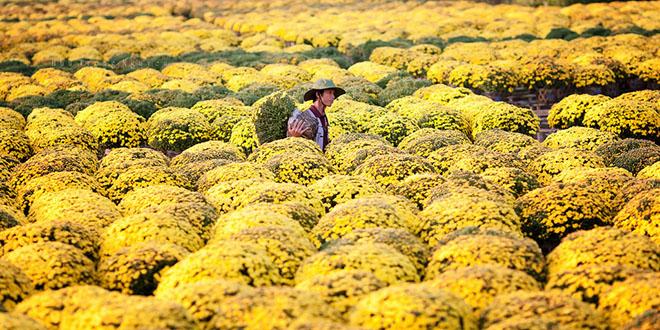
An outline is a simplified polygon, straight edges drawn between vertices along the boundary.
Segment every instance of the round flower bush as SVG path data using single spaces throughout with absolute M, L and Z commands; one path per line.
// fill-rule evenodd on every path
M 402 196 L 415 203 L 420 210 L 424 208 L 425 202 L 429 197 L 432 190 L 445 182 L 445 178 L 440 174 L 413 174 L 391 188 L 392 193 Z
M 382 189 L 371 180 L 362 177 L 336 174 L 337 175 L 328 175 L 308 186 L 308 189 L 314 194 L 320 198 L 327 213 L 337 205 L 348 201 L 354 199 L 380 193 Z
M 543 144 L 551 148 L 575 148 L 593 151 L 602 145 L 606 143 L 614 141 L 618 139 L 617 135 L 613 133 L 601 131 L 593 128 L 579 127 L 572 127 L 567 129 L 558 131 L 550 134 L 543 142 Z
M 255 114 L 253 118 L 259 144 L 262 144 L 286 137 L 286 128 L 288 119 L 295 107 L 295 100 L 289 96 L 287 92 L 281 91 L 266 96 L 260 99 L 253 104 Z
M 658 161 L 657 161 L 651 165 L 645 167 L 640 171 L 638 172 L 637 177 L 637 178 L 642 179 L 656 179 L 660 180 L 660 160 Z
M 280 285 L 286 283 L 265 250 L 259 246 L 252 243 L 233 241 L 218 241 L 210 244 L 185 258 L 168 269 L 163 274 L 155 294 L 159 297 L 161 291 L 174 290 L 183 285 L 207 280 L 224 279 L 230 280 L 256 287 L 263 286 Z
M 372 329 L 422 329 L 426 328 L 465 329 L 478 329 L 477 319 L 473 317 L 469 306 L 461 299 L 446 291 L 423 284 L 407 284 L 388 287 L 369 294 L 361 299 L 350 316 L 350 324 L 361 326 Z
M 196 144 L 210 140 L 211 126 L 203 115 L 197 111 L 185 108 L 169 107 L 156 111 L 146 122 L 145 127 L 147 132 L 148 144 L 155 149 L 166 151 L 182 151 Z
M 224 329 L 236 327 L 248 329 L 288 329 L 290 325 L 299 319 L 304 319 L 308 318 L 335 321 L 340 321 L 339 312 L 326 304 L 322 298 L 316 294 L 289 287 L 282 286 L 280 287 L 266 287 L 240 293 L 225 300 L 208 324 L 210 329 Z
M 577 329 L 609 329 L 608 325 L 603 315 L 590 305 L 559 292 L 545 291 L 534 291 L 530 292 L 521 291 L 499 296 L 482 312 L 481 321 L 485 329 L 497 325 L 513 318 L 520 319 L 530 319 L 538 317 L 548 320 L 557 322 L 558 326 Z
M 27 221 L 23 213 L 17 208 L 13 206 L 6 205 L 0 204 L 0 231 L 2 231 L 18 226 L 25 224 Z
M 466 267 L 492 264 L 523 271 L 541 282 L 545 276 L 545 259 L 538 245 L 532 240 L 528 238 L 522 238 L 512 234 L 495 231 L 485 231 L 481 229 L 474 233 L 459 234 L 439 241 L 429 261 L 426 274 L 428 279 L 433 279 L 447 271 Z
M 625 152 L 613 159 L 611 165 L 614 166 L 623 168 L 636 175 L 640 171 L 646 167 L 660 161 L 660 148 L 655 146 L 651 147 L 638 148 Z
M 412 121 L 416 125 L 422 128 L 433 128 L 441 130 L 457 130 L 468 135 L 470 129 L 465 119 L 458 111 L 440 104 L 411 96 L 407 96 L 394 100 L 387 105 L 386 109 Z
M 162 243 L 170 243 L 178 245 L 192 252 L 197 250 L 204 246 L 204 242 L 199 236 L 192 225 L 186 221 L 161 213 L 141 213 L 133 215 L 126 216 L 115 221 L 106 228 L 102 236 L 100 250 L 100 255 L 103 257 L 112 255 L 121 249 L 139 243 L 151 242 Z
M 184 187 L 189 187 L 190 183 L 179 177 L 177 173 L 168 168 L 156 167 L 141 167 L 137 167 L 131 168 L 118 175 L 112 184 L 107 190 L 107 195 L 113 202 L 118 203 L 129 193 L 137 189 L 157 185 L 168 185 Z
M 106 327 L 126 329 L 143 329 L 147 327 L 186 329 L 194 329 L 194 325 L 183 307 L 174 303 L 158 300 L 152 297 L 129 296 L 105 290 L 99 287 L 86 285 L 80 285 L 62 289 L 45 291 L 34 295 L 17 306 L 17 311 L 31 317 L 50 329 L 56 329 L 60 327 L 71 329 L 85 329 Z
M 472 144 L 466 143 L 464 144 L 458 144 L 445 146 L 437 149 L 430 153 L 427 157 L 428 160 L 432 162 L 439 171 L 439 173 L 443 174 L 449 171 L 450 167 L 460 159 L 469 157 L 476 158 L 475 154 L 487 152 L 488 150 L 483 147 Z
M 457 130 L 441 130 L 430 128 L 423 128 L 408 135 L 398 144 L 398 148 L 405 151 L 419 156 L 426 157 L 430 155 L 434 151 L 445 146 L 470 143 L 470 141 L 464 133 Z
M 99 194 L 87 189 L 66 189 L 55 192 L 45 193 L 34 200 L 30 208 L 28 219 L 31 222 L 49 222 L 61 219 L 66 219 L 87 226 L 99 229 L 105 227 L 120 217 L 121 213 L 118 207 L 109 199 Z
M 474 150 L 474 151 L 455 157 L 453 163 L 449 165 L 447 172 L 452 173 L 457 171 L 462 172 L 466 172 L 481 173 L 487 169 L 493 168 L 510 167 L 517 167 L 519 168 L 524 166 L 524 162 L 515 155 L 510 153 L 503 153 L 487 150 Z
M 230 143 L 235 146 L 242 150 L 245 155 L 249 155 L 255 149 L 259 146 L 259 142 L 256 133 L 256 128 L 253 122 L 250 118 L 244 118 L 237 122 L 232 129 L 229 140 Z
M 545 242 L 551 245 L 557 244 L 562 237 L 574 231 L 582 229 L 588 229 L 603 225 L 609 222 L 611 218 L 611 211 L 609 203 L 609 196 L 605 195 L 594 186 L 577 183 L 567 184 L 557 183 L 531 191 L 519 198 L 516 203 L 516 211 L 520 216 L 522 223 L 522 228 L 525 234 L 539 241 Z
M 658 141 L 660 138 L 660 117 L 658 107 L 652 103 L 648 102 L 637 102 L 616 98 L 597 104 L 590 108 L 585 114 L 583 122 L 585 126 L 597 128 L 603 131 L 611 132 L 616 134 L 623 138 L 627 137 L 647 139 Z
M 161 300 L 176 302 L 185 308 L 198 325 L 203 327 L 206 326 L 226 300 L 243 292 L 249 292 L 255 289 L 253 287 L 230 280 L 217 279 L 215 280 L 202 281 L 182 284 L 175 288 L 170 290 L 158 290 L 156 297 Z
M 58 219 L 46 222 L 31 223 L 11 228 L 4 231 L 0 232 L 0 241 L 2 245 L 0 252 L 3 255 L 30 244 L 46 242 L 58 242 L 71 245 L 81 250 L 86 257 L 93 261 L 98 260 L 99 240 L 99 232 L 95 229 L 68 219 Z
M 97 266 L 97 272 L 100 286 L 109 290 L 119 291 L 125 294 L 136 295 L 151 295 L 156 288 L 163 270 L 175 264 L 186 257 L 189 253 L 186 249 L 174 244 L 139 243 L 118 250 L 114 254 L 102 258 Z
M 501 129 L 507 131 L 520 133 L 532 136 L 535 136 L 539 129 L 540 120 L 532 110 L 515 106 L 502 102 L 494 102 L 483 107 L 479 115 L 474 118 L 474 123 L 472 127 L 472 134 L 475 135 L 480 132 L 492 129 Z
M 287 227 L 281 226 L 260 226 L 244 229 L 230 236 L 230 240 L 242 241 L 255 244 L 261 246 L 273 260 L 273 263 L 281 275 L 289 285 L 294 284 L 295 274 L 303 260 L 315 253 L 316 249 L 309 239 L 301 231 Z
M 550 127 L 564 129 L 575 126 L 583 126 L 582 122 L 585 114 L 591 108 L 610 99 L 609 96 L 601 95 L 577 94 L 573 94 L 564 98 L 559 102 L 554 104 L 549 111 L 547 120 Z
M 26 161 L 32 154 L 32 149 L 29 138 L 27 136 L 23 131 L 11 128 L 0 128 L 0 155 L 12 157 L 20 161 Z
M 62 109 L 40 108 L 32 111 L 28 117 L 25 133 L 31 141 L 32 149 L 37 152 L 50 147 L 65 146 L 75 145 L 82 149 L 94 152 L 98 152 L 98 145 L 95 137 L 88 131 L 77 124 L 70 113 Z
M 89 131 L 96 139 L 101 149 L 121 147 L 141 147 L 146 141 L 146 132 L 143 124 L 144 118 L 135 113 L 127 106 L 116 101 L 109 101 L 105 102 L 97 102 L 76 113 L 76 122 Z
M 97 168 L 97 164 L 98 160 L 96 155 L 86 150 L 80 149 L 76 147 L 54 147 L 42 151 L 36 154 L 25 162 L 14 167 L 12 176 L 10 177 L 9 186 L 15 190 L 25 185 L 28 181 L 45 175 L 50 173 L 67 171 L 74 172 L 78 172 L 89 175 L 93 175 Z
M 616 208 L 614 209 L 619 211 L 629 201 L 641 192 L 653 189 L 660 188 L 660 179 L 637 179 L 635 180 L 631 180 L 624 184 L 618 193 L 614 200 L 613 204 Z
M 531 90 L 536 90 L 542 88 L 549 88 L 561 86 L 567 84 L 570 78 L 570 67 L 561 62 L 556 60 L 552 57 L 548 56 L 533 56 L 523 60 L 517 70 L 520 77 L 521 84 Z
M 421 279 L 411 260 L 394 248 L 382 243 L 375 243 L 363 242 L 354 244 L 338 244 L 330 245 L 303 261 L 296 275 L 296 283 L 300 283 L 316 276 L 330 274 L 342 270 L 359 270 L 372 272 L 378 279 L 389 285 L 401 282 L 417 282 Z
M 244 230 L 253 228 L 266 227 L 283 227 L 291 229 L 300 235 L 305 236 L 305 231 L 299 223 L 285 215 L 267 210 L 256 210 L 245 208 L 244 209 L 236 210 L 220 216 L 214 230 L 213 240 L 216 241 L 228 239 Z
M 137 189 L 127 194 L 119 205 L 124 215 L 133 215 L 141 213 L 159 212 L 168 214 L 174 217 L 190 223 L 198 234 L 204 239 L 208 239 L 211 227 L 215 223 L 217 216 L 215 209 L 207 202 L 201 193 L 196 192 L 192 192 L 183 188 L 166 185 L 156 185 Z
M 367 159 L 353 172 L 357 175 L 363 175 L 372 179 L 383 187 L 387 188 L 399 182 L 409 176 L 414 174 L 427 173 L 436 173 L 437 169 L 431 162 L 422 157 L 411 155 L 394 153 L 396 154 L 374 156 Z
M 94 263 L 84 255 L 82 251 L 73 246 L 58 242 L 42 242 L 40 243 L 28 244 L 4 255 L 3 258 L 21 269 L 32 281 L 36 290 L 50 289 L 51 290 L 79 284 L 91 284 L 94 280 Z
M 25 315 L 16 313 L 11 314 L 4 312 L 0 312 L 0 322 L 3 326 L 3 329 L 10 330 L 20 330 L 18 329 L 27 330 L 45 330 L 46 328 L 41 324 L 35 320 Z
M 388 245 L 395 248 L 396 250 L 410 258 L 420 275 L 423 275 L 430 254 L 429 247 L 425 244 L 417 237 L 408 231 L 403 229 L 385 228 L 376 227 L 378 228 L 357 229 L 342 237 L 341 242 L 354 243 L 367 242 L 380 243 Z
M 553 182 L 568 184 L 581 184 L 589 187 L 608 199 L 608 206 L 612 213 L 616 213 L 622 208 L 625 203 L 621 197 L 625 187 L 635 180 L 633 176 L 629 172 L 624 169 L 615 167 L 593 168 L 588 168 L 576 167 L 564 171 L 553 178 Z
M 531 191 L 540 187 L 537 179 L 532 175 L 516 167 L 497 167 L 493 168 L 487 168 L 481 173 L 481 177 L 485 180 L 501 187 L 505 189 L 515 197 L 519 197 Z
M 371 272 L 359 270 L 338 270 L 338 271 L 309 278 L 297 284 L 295 288 L 304 291 L 316 293 L 323 298 L 325 302 L 340 312 L 341 316 L 345 319 L 349 317 L 351 312 L 362 297 L 370 293 L 386 287 L 386 283 L 380 280 Z
M 257 185 L 252 185 L 246 188 L 240 195 L 235 197 L 238 207 L 241 207 L 252 204 L 265 202 L 270 203 L 299 202 L 311 207 L 320 214 L 324 214 L 325 210 L 319 198 L 313 194 L 311 190 L 302 185 L 291 183 L 278 183 L 265 181 L 264 183 Z M 212 189 L 206 195 L 212 194 Z
M 20 268 L 4 260 L 0 260 L 0 292 L 2 295 L 2 300 L 0 300 L 0 309 L 7 311 L 12 311 L 16 305 L 29 296 L 33 292 L 34 288 L 32 281 Z
M 593 304 L 597 306 L 601 297 L 612 285 L 625 280 L 630 277 L 646 271 L 633 267 L 610 264 L 587 264 L 556 273 L 549 274 L 546 286 L 546 290 L 558 290 L 579 300 Z
M 651 189 L 638 194 L 623 207 L 614 218 L 612 222 L 615 227 L 631 232 L 650 237 L 653 242 L 660 244 L 660 229 L 657 224 L 660 222 L 660 189 Z
M 460 87 L 455 88 L 442 84 L 435 84 L 430 86 L 421 88 L 417 90 L 413 93 L 413 96 L 423 99 L 446 105 L 452 100 L 462 98 L 473 93 L 472 91 L 466 88 Z
M 626 330 L 652 330 L 660 321 L 660 312 L 656 309 L 648 310 L 636 317 L 631 321 L 623 328 Z
M 100 184 L 106 189 L 110 187 L 119 175 L 132 168 L 161 167 L 168 167 L 169 159 L 163 153 L 149 148 L 116 148 L 111 150 L 108 154 L 101 159 L 96 177 Z
M 499 129 L 491 129 L 477 133 L 474 138 L 474 144 L 488 149 L 494 151 L 504 153 L 510 153 L 519 154 L 527 148 L 533 147 L 542 145 L 535 139 L 527 135 L 521 133 L 511 132 Z
M 396 146 L 403 139 L 410 134 L 419 129 L 419 127 L 413 121 L 402 116 L 396 113 L 388 112 L 375 118 L 370 124 L 368 129 L 368 133 L 375 134 L 382 136 L 389 142 Z
M 448 195 L 461 194 L 464 192 L 473 195 L 477 197 L 481 196 L 501 203 L 513 205 L 515 201 L 514 197 L 505 189 L 496 184 L 483 179 L 481 175 L 465 171 L 455 171 L 446 176 L 445 181 L 433 188 L 428 192 L 429 196 L 424 202 L 425 207 L 437 199 L 441 199 Z
M 328 127 L 329 132 L 328 134 L 330 142 L 334 140 L 338 137 L 344 134 L 353 133 L 359 131 L 358 124 L 356 120 L 352 118 L 350 114 L 346 112 L 335 112 L 331 113 L 326 113 L 329 122 L 333 124 Z
M 463 299 L 472 309 L 474 315 L 478 317 L 485 308 L 498 296 L 522 290 L 527 291 L 540 291 L 542 288 L 540 283 L 532 277 L 524 272 L 497 265 L 489 265 L 484 265 L 465 267 L 451 270 L 441 273 L 431 280 L 425 283 L 435 288 L 443 289 Z
M 606 143 L 598 147 L 595 151 L 598 155 L 602 157 L 607 165 L 611 165 L 615 159 L 629 151 L 642 148 L 659 148 L 651 141 L 642 139 L 624 138 L 626 139 L 617 140 Z
M 335 170 L 326 157 L 317 153 L 302 153 L 288 152 L 275 155 L 269 158 L 265 165 L 275 176 L 274 182 L 293 183 L 304 185 L 309 185 L 324 177 L 335 173 Z
M 16 158 L 4 155 L 0 155 L 0 180 L 2 187 L 2 191 L 3 198 L 8 198 L 12 199 L 15 198 L 15 193 L 14 189 L 9 186 L 11 178 L 13 174 L 13 170 L 16 166 L 20 164 L 20 161 Z M 9 197 L 9 194 L 13 194 L 14 196 Z
M 272 183 L 273 182 L 265 179 L 258 178 L 256 179 L 248 179 L 222 182 L 213 186 L 207 191 L 203 193 L 205 197 L 216 209 L 219 214 L 223 214 L 245 206 L 248 204 L 242 198 L 243 193 L 248 189 L 258 184 Z
M 558 246 L 547 255 L 548 273 L 553 274 L 577 268 L 578 266 L 616 264 L 623 266 L 635 267 L 644 270 L 658 271 L 660 267 L 660 254 L 658 254 L 658 246 L 652 242 L 649 238 L 636 234 L 609 227 L 600 227 L 589 230 L 580 231 L 567 235 Z
M 228 98 L 219 99 L 205 100 L 197 102 L 191 109 L 202 113 L 207 119 L 209 123 L 211 123 L 224 116 L 237 116 L 241 117 L 245 116 L 249 116 L 253 113 L 252 108 L 244 105 L 239 99 L 232 97 L 226 97 Z
M 347 143 L 341 149 L 327 153 L 327 157 L 337 170 L 339 173 L 346 174 L 354 173 L 357 168 L 371 158 L 378 156 L 384 156 L 396 154 L 404 155 L 405 152 L 390 145 L 389 142 L 385 143 L 379 140 L 369 139 L 359 140 Z M 336 149 L 340 149 L 338 145 Z
M 507 203 L 494 193 L 474 188 L 465 188 L 436 199 L 429 204 L 420 212 L 421 224 L 417 230 L 418 235 L 431 246 L 435 246 L 440 238 L 458 229 L 475 226 L 486 229 L 496 229 L 521 235 L 521 222 L 512 205 Z
M 189 164 L 184 164 L 171 166 L 171 169 L 178 175 L 188 183 L 187 186 L 190 186 L 197 190 L 197 184 L 200 178 L 207 172 L 216 168 L 232 163 L 232 161 L 220 159 L 212 159 L 203 161 L 193 162 Z
M 485 92 L 512 92 L 515 87 L 519 84 L 518 79 L 514 71 L 510 68 L 504 65 L 496 64 L 483 64 L 485 65 L 465 63 L 458 65 L 451 70 L 448 77 L 448 81 L 451 85 L 473 89 Z
M 32 179 L 26 182 L 25 185 L 18 187 L 16 197 L 16 203 L 20 209 L 27 213 L 34 199 L 38 198 L 45 193 L 54 192 L 61 190 L 73 188 L 84 189 L 88 189 L 94 192 L 102 193 L 103 189 L 99 184 L 94 177 L 83 173 L 70 171 L 64 171 L 60 172 L 54 172 L 38 177 Z
M 197 190 L 201 192 L 208 191 L 213 186 L 221 182 L 233 181 L 246 179 L 261 178 L 267 180 L 275 180 L 275 175 L 264 165 L 252 162 L 233 162 L 215 168 L 206 172 L 200 177 L 197 183 Z
M 272 157 L 286 153 L 308 153 L 321 155 L 323 154 L 319 146 L 313 141 L 308 139 L 297 137 L 288 137 L 283 139 L 273 141 L 261 145 L 249 155 L 248 160 L 254 162 L 263 164 L 268 162 Z
M 306 232 L 310 232 L 312 229 L 318 222 L 321 216 L 321 214 L 311 206 L 305 204 L 300 202 L 293 201 L 289 202 L 269 203 L 267 202 L 251 204 L 241 208 L 241 211 L 256 211 L 264 213 L 268 213 L 273 212 L 287 217 L 297 222 Z
M 12 129 L 21 130 L 26 126 L 26 121 L 22 114 L 10 108 L 4 107 L 0 107 L 0 128 L 7 128 Z
M 660 279 L 657 271 L 645 273 L 630 277 L 624 281 L 613 284 L 611 288 L 603 295 L 599 301 L 599 308 L 609 319 L 613 327 L 622 327 L 646 311 L 657 309 L 658 303 L 658 298 L 657 293 L 660 286 Z
M 379 228 L 411 229 L 405 215 L 387 201 L 377 197 L 373 198 L 361 198 L 350 200 L 335 207 L 328 213 L 324 215 L 310 233 L 313 243 L 318 247 L 322 246 L 326 242 L 340 238 L 356 229 Z
M 553 177 L 568 169 L 576 167 L 581 167 L 594 168 L 605 167 L 603 159 L 594 153 L 583 150 L 572 148 L 563 148 L 543 154 L 532 161 L 527 167 L 527 171 L 537 177 L 540 184 L 547 185 L 551 183 Z
M 217 141 L 208 141 L 206 142 L 198 143 L 186 149 L 178 155 L 173 158 L 172 157 L 171 166 L 182 166 L 189 165 L 196 162 L 206 161 L 216 159 L 231 161 L 236 162 L 245 160 L 245 157 L 242 151 L 237 147 L 228 143 Z

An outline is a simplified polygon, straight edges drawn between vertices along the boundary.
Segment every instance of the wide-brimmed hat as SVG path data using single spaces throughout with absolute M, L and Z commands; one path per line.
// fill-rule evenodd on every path
M 328 79 L 320 79 L 316 81 L 304 95 L 304 101 L 315 100 L 315 92 L 330 89 L 335 89 L 335 97 L 339 97 L 341 95 L 345 94 L 345 90 L 341 88 L 336 86 L 332 80 Z

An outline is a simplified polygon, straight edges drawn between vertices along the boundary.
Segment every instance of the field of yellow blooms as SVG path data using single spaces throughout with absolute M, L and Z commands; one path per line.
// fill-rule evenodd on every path
M 559 329 L 656 329 L 660 323 L 660 25 L 660 1 L 634 1 L 548 6 L 534 0 L 517 0 L 510 4 L 456 1 L 257 0 L 235 1 L 172 0 L 0 1 L 0 330 L 63 329 L 468 329 L 472 330 Z M 328 108 L 330 143 L 323 152 L 312 139 L 286 137 L 286 122 L 293 109 L 308 110 L 303 94 L 319 78 L 328 78 L 347 91 Z

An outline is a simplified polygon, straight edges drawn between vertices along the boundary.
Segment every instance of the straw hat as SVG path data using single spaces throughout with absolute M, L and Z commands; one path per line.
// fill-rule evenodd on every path
M 345 90 L 341 88 L 336 86 L 332 80 L 328 79 L 320 79 L 315 81 L 311 88 L 304 94 L 304 101 L 315 100 L 315 92 L 330 89 L 335 89 L 335 98 L 345 94 Z

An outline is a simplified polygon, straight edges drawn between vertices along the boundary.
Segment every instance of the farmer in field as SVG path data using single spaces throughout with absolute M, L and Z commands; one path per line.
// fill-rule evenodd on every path
M 329 142 L 328 131 L 328 120 L 325 114 L 325 108 L 331 106 L 335 99 L 341 95 L 346 94 L 344 90 L 338 87 L 329 79 L 318 79 L 304 95 L 304 101 L 312 100 L 314 102 L 307 111 L 294 110 L 288 121 L 288 127 L 287 136 L 292 137 L 302 137 L 313 140 L 324 150 Z

